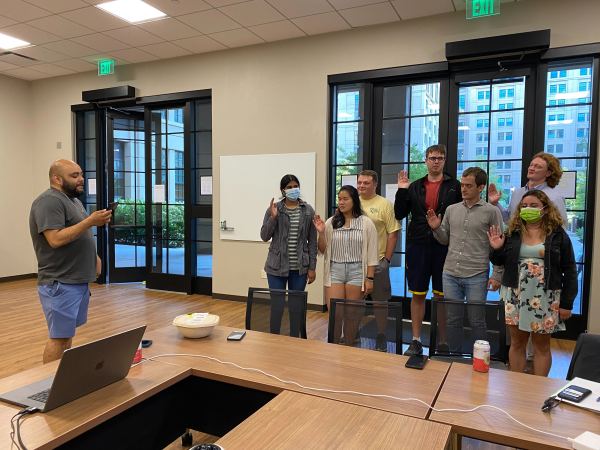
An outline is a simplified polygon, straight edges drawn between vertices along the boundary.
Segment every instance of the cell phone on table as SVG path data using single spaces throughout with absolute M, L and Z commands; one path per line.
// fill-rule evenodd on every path
M 246 335 L 246 331 L 232 331 L 227 338 L 228 341 L 241 341 L 244 337 Z
M 574 385 L 570 385 L 565 388 L 560 392 L 558 393 L 558 397 L 562 399 L 577 403 L 581 402 L 585 398 L 593 392 L 589 389 L 585 388 Z
M 425 355 L 411 355 L 408 359 L 404 367 L 422 370 L 426 364 L 427 358 Z
M 107 209 L 112 211 L 114 215 L 114 213 L 119 204 L 118 202 L 110 202 Z

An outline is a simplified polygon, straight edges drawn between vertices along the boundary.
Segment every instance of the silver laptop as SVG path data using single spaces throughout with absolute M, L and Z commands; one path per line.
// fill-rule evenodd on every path
M 131 366 L 134 356 L 143 336 L 146 326 L 142 326 L 92 342 L 66 350 L 61 359 L 56 374 L 49 378 L 0 395 L 0 400 L 25 407 L 37 407 L 44 413 L 126 377 Z

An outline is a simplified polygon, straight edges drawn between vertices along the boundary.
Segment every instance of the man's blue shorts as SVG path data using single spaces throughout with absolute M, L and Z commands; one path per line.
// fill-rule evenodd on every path
M 432 238 L 430 242 L 421 243 L 411 242 L 407 241 L 406 248 L 406 257 L 405 255 L 407 280 L 409 291 L 414 294 L 426 295 L 429 290 L 430 280 L 433 294 L 437 296 L 443 296 L 443 289 L 442 274 L 448 247 L 440 244 Z
M 76 327 L 86 324 L 90 293 L 88 283 L 78 284 L 67 284 L 55 281 L 51 284 L 38 286 L 38 292 L 47 323 L 50 338 L 70 338 L 74 336 Z

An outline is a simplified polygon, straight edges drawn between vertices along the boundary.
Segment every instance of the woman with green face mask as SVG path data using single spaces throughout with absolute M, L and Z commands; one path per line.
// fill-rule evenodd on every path
M 577 274 L 574 254 L 571 242 L 563 227 L 563 221 L 558 210 L 543 191 L 531 190 L 526 192 L 510 220 L 507 232 L 503 234 L 499 228 L 491 228 L 488 234 L 491 251 L 490 259 L 493 264 L 504 266 L 500 295 L 505 303 L 505 317 L 511 340 L 509 355 L 510 370 L 523 372 L 526 364 L 526 345 L 531 334 L 535 354 L 533 374 L 547 376 L 552 362 L 550 347 L 551 334 L 565 329 L 564 321 L 570 317 L 573 302 L 577 294 Z

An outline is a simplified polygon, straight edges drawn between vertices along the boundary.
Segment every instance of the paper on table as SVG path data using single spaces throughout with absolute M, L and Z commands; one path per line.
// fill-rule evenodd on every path
M 564 386 L 553 394 L 554 398 L 560 392 L 567 387 L 573 385 L 592 390 L 592 394 L 588 395 L 585 399 L 578 403 L 573 402 L 568 400 L 560 399 L 564 402 L 580 407 L 594 411 L 600 412 L 600 402 L 596 400 L 600 397 L 600 383 L 595 382 L 581 378 L 576 377 L 570 381 Z

